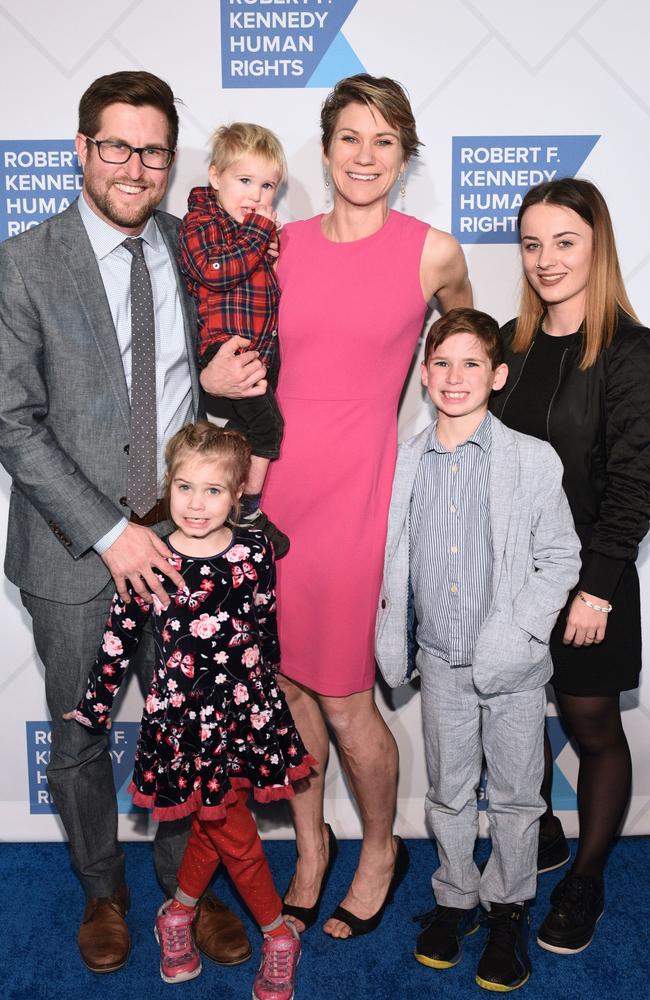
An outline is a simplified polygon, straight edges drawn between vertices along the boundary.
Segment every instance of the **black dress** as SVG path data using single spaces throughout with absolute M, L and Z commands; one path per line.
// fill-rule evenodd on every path
M 164 579 L 170 602 L 165 610 L 157 599 L 151 607 L 136 595 L 127 606 L 115 594 L 98 656 L 76 714 L 77 721 L 96 729 L 105 730 L 113 700 L 139 642 L 146 622 L 150 619 L 157 653 L 150 692 L 145 703 L 130 789 L 135 804 L 152 809 L 154 820 L 175 820 L 196 811 L 201 819 L 222 820 L 239 787 L 252 788 L 254 799 L 263 802 L 294 796 L 293 783 L 310 774 L 317 761 L 306 752 L 277 679 L 280 656 L 276 625 L 275 570 L 271 547 L 262 532 L 238 528 L 226 550 L 209 558 L 191 557 L 175 552 L 169 561 L 185 580 L 180 590 Z
M 560 691 L 576 695 L 609 695 L 638 687 L 641 664 L 641 627 L 639 586 L 635 563 L 639 544 L 647 532 L 650 509 L 650 332 L 621 314 L 615 338 L 593 367 L 581 372 L 582 332 L 556 338 L 539 331 L 528 352 L 514 354 L 509 347 L 514 335 L 514 320 L 503 328 L 510 371 L 505 387 L 491 401 L 491 410 L 511 428 L 551 442 L 565 466 L 563 483 L 582 545 L 582 575 L 553 631 L 550 645 L 554 666 L 553 685 Z M 603 643 L 578 647 L 562 644 L 568 609 L 578 589 L 597 596 L 613 604 Z

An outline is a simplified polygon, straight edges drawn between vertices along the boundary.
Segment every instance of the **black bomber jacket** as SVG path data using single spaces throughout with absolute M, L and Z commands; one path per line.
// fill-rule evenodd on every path
M 648 530 L 650 515 L 650 330 L 639 325 L 624 313 L 620 313 L 616 333 L 610 346 L 602 351 L 595 365 L 583 371 L 578 368 L 582 347 L 581 338 L 572 338 L 562 357 L 558 382 L 547 412 L 548 439 L 561 458 L 564 468 L 563 484 L 583 546 L 583 562 L 579 585 L 580 589 L 607 600 L 611 599 L 625 564 L 636 559 L 639 545 Z M 493 395 L 490 406 L 493 413 L 508 424 L 508 399 L 524 368 L 534 356 L 535 340 L 527 352 L 514 354 L 511 349 L 515 323 L 513 319 L 503 329 L 509 373 L 505 388 Z

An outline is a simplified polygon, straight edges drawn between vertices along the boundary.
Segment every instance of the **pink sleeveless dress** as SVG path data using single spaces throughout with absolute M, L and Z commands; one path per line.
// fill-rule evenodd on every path
M 375 679 L 374 624 L 382 572 L 388 510 L 396 456 L 398 401 L 420 333 L 426 308 L 419 280 L 420 260 L 429 225 L 392 210 L 383 228 L 370 237 L 347 243 L 330 242 L 321 232 L 321 216 L 284 226 L 278 272 L 281 294 L 279 318 L 281 365 L 277 396 L 286 424 L 279 459 L 271 463 L 262 508 L 291 539 L 290 553 L 277 564 L 281 672 L 319 694 L 342 696 L 372 688 Z

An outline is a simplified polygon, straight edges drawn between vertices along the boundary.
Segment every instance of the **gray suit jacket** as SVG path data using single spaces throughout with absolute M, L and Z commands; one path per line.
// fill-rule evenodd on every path
M 493 563 L 491 607 L 481 629 L 474 651 L 472 669 L 475 686 L 484 694 L 511 692 L 542 686 L 551 676 L 552 666 L 548 645 L 550 634 L 570 590 L 578 580 L 580 545 L 562 486 L 562 467 L 559 458 L 549 444 L 513 431 L 492 416 L 492 442 L 490 458 L 489 497 Z M 409 586 L 409 508 L 416 472 L 431 431 L 431 426 L 399 447 L 389 517 L 383 582 L 376 625 L 376 656 L 382 674 L 392 687 L 408 681 L 408 642 L 407 609 Z
M 118 342 L 99 269 L 75 202 L 63 213 L 0 245 L 0 460 L 12 478 L 5 572 L 18 587 L 38 596 L 71 604 L 84 603 L 102 590 L 110 574 L 91 546 L 128 512 L 118 500 L 126 494 L 130 411 L 128 393 Z M 195 416 L 199 411 L 200 391 L 195 364 L 196 320 L 194 306 L 177 269 L 192 387 Z M 156 220 L 176 268 L 175 253 L 180 220 L 165 213 L 156 213 Z

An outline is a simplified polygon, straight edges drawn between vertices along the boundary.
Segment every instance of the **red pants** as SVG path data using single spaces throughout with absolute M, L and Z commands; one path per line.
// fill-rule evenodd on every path
M 178 871 L 179 888 L 191 898 L 200 898 L 207 888 L 220 862 L 224 864 L 236 888 L 260 927 L 265 927 L 273 923 L 281 913 L 282 903 L 276 890 L 255 822 L 246 804 L 248 791 L 240 788 L 237 792 L 237 801 L 228 807 L 225 820 L 215 821 L 200 820 L 195 813 L 186 849 Z

